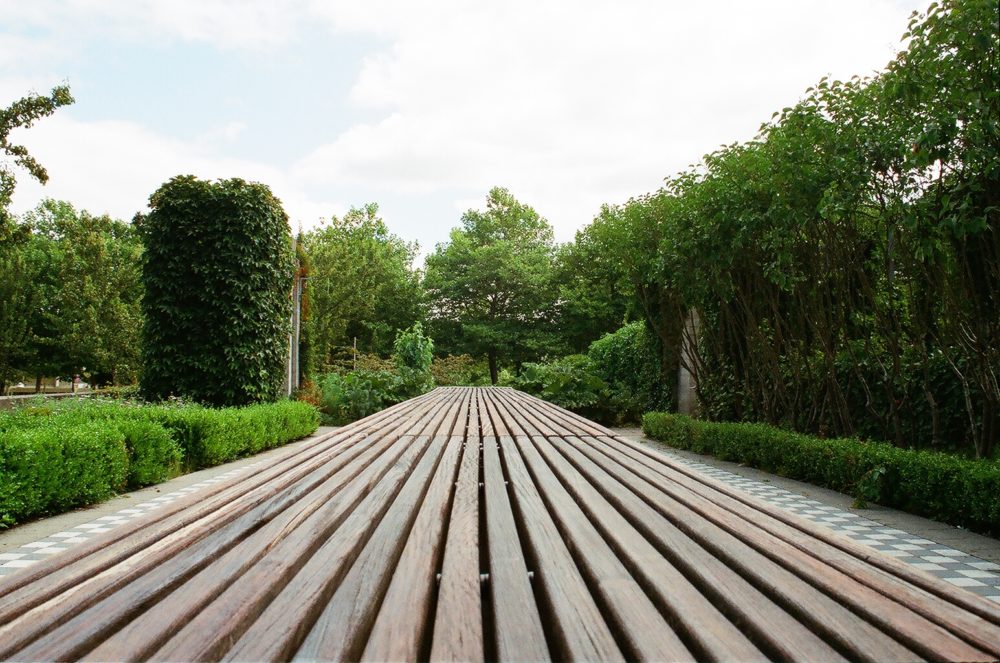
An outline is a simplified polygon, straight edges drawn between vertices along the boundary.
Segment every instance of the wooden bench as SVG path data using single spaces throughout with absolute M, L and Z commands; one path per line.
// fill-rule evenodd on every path
M 823 661 L 991 660 L 1000 657 L 1000 606 L 711 479 L 581 417 L 507 388 L 439 388 L 290 451 L 268 468 L 191 495 L 0 581 L 0 658 L 22 660 L 352 660 Z

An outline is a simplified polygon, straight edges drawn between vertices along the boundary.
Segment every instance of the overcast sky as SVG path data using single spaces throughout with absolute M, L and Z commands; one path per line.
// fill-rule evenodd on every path
M 392 231 L 430 251 L 469 207 L 481 207 L 490 187 L 503 185 L 553 223 L 559 241 L 567 241 L 606 204 L 657 189 L 663 180 L 720 145 L 751 138 L 774 111 L 795 102 L 821 76 L 871 75 L 895 56 L 910 13 L 928 0 L 579 1 L 432 2 L 269 0 L 0 0 L 0 107 L 31 91 L 43 93 L 62 81 L 70 85 L 77 102 L 15 136 L 49 169 L 50 181 L 44 188 L 20 176 L 14 211 L 30 210 L 45 195 L 67 200 L 78 207 L 127 219 L 145 208 L 150 193 L 177 173 L 213 178 L 241 177 L 269 184 L 296 224 L 311 228 L 321 219 L 374 200 Z

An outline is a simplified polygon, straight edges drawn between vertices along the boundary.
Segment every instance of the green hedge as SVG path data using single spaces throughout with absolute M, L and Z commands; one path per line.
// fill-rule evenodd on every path
M 787 431 L 763 424 L 706 422 L 675 414 L 652 412 L 644 415 L 642 428 L 645 434 L 671 446 L 707 454 L 854 495 L 862 502 L 870 501 L 987 534 L 1000 535 L 1000 466 L 997 462 L 968 460 L 948 454 L 902 449 L 884 443 L 866 442 L 855 439 L 824 439 Z
M 319 423 L 316 409 L 305 403 L 288 401 L 237 408 L 214 409 L 193 405 L 147 405 L 99 400 L 90 400 L 31 406 L 0 414 L 0 528 L 41 515 L 61 512 L 77 506 L 98 502 L 125 488 L 133 488 L 159 483 L 188 470 L 212 466 L 299 439 L 315 431 Z
M 0 433 L 0 526 L 9 526 L 21 520 L 45 513 L 54 513 L 107 499 L 126 486 L 129 460 L 124 438 L 117 430 L 92 423 L 83 425 L 61 424 Z

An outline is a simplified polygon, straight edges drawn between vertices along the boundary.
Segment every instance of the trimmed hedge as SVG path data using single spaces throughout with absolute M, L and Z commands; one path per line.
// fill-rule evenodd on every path
M 887 444 L 848 438 L 826 439 L 787 431 L 763 424 L 706 422 L 671 413 L 651 412 L 643 416 L 642 429 L 646 435 L 674 447 L 712 455 L 723 460 L 733 461 L 856 496 L 859 502 L 869 501 L 990 535 L 1000 534 L 1000 463 L 965 459 L 948 454 L 902 449 Z
M 92 423 L 85 425 L 60 424 L 17 431 L 7 431 L 0 434 L 0 527 L 10 526 L 21 520 L 45 513 L 55 513 L 106 499 L 125 487 L 129 460 L 124 438 L 118 430 Z
M 319 423 L 317 410 L 306 403 L 287 401 L 236 408 L 213 409 L 195 405 L 145 405 L 97 400 L 86 400 L 39 406 L 31 406 L 0 414 L 0 528 L 31 518 L 105 500 L 126 487 L 134 488 L 159 483 L 188 470 L 212 466 L 303 438 L 315 431 Z

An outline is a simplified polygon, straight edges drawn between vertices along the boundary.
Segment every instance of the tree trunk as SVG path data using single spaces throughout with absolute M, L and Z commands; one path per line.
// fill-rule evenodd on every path
M 496 385 L 498 381 L 497 356 L 497 351 L 492 347 L 488 352 L 488 359 L 491 383 L 491 384 Z
M 35 393 L 40 393 L 42 389 L 42 376 L 40 375 L 36 375 L 35 388 Z

